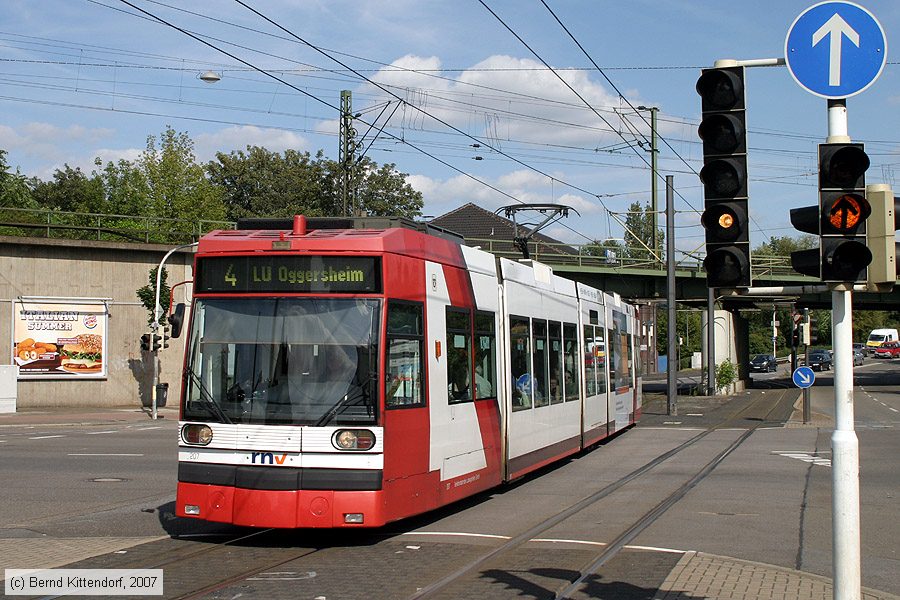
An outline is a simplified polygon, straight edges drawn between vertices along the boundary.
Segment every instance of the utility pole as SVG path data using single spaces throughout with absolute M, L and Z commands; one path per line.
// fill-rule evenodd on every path
M 657 121 L 658 107 L 651 107 L 651 199 L 652 227 L 651 239 L 654 252 L 658 257 L 660 249 L 658 237 L 658 210 L 657 193 L 658 185 L 657 181 L 658 171 L 658 152 Z
M 637 107 L 638 110 L 649 110 L 651 114 L 651 206 L 652 221 L 651 246 L 655 255 L 658 256 L 661 249 L 658 237 L 658 158 L 659 151 L 658 146 L 657 121 L 659 107 L 647 107 L 642 105 Z
M 667 313 L 668 317 L 667 330 L 667 415 L 677 415 L 677 373 L 678 369 L 676 340 L 677 336 L 675 271 L 674 206 L 674 176 L 666 175 L 666 196 L 667 200 L 666 215 L 667 233 L 666 237 L 667 245 L 666 259 L 667 273 Z
M 343 206 L 343 216 L 351 216 L 356 210 L 353 200 L 355 196 L 353 173 L 355 169 L 355 151 L 356 143 L 355 138 L 356 132 L 353 126 L 352 99 L 352 93 L 348 90 L 342 90 L 340 95 L 341 101 L 341 116 L 339 136 L 339 163 L 341 171 L 341 191 Z

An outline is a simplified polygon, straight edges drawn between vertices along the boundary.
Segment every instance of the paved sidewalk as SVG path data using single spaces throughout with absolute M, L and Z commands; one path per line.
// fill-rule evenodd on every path
M 680 600 L 700 598 L 712 600 L 756 599 L 777 600 L 831 600 L 833 596 L 832 583 L 830 579 L 813 574 L 771 565 L 697 552 L 687 552 L 673 569 L 654 596 L 652 600 Z M 898 600 L 898 596 L 884 592 L 863 588 L 862 599 L 867 600 Z
M 16 413 L 0 413 L 0 427 L 9 426 L 54 426 L 95 425 L 151 421 L 149 409 L 142 409 L 138 407 L 87 407 L 83 408 L 63 407 L 20 408 Z M 158 408 L 157 415 L 158 419 L 178 421 L 178 407 L 168 407 Z

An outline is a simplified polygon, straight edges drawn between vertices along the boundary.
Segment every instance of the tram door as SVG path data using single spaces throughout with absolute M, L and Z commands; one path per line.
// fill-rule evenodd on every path
M 430 470 L 440 470 L 440 480 L 444 481 L 485 468 L 487 464 L 481 431 L 474 401 L 474 384 L 472 380 L 474 351 L 472 338 L 473 318 L 471 285 L 465 271 L 435 263 L 427 262 L 426 267 L 426 304 L 428 340 L 427 349 L 429 404 Z

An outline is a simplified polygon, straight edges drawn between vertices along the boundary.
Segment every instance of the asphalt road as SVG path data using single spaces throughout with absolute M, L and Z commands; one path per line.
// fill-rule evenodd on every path
M 175 518 L 172 514 L 176 476 L 176 422 L 163 421 L 106 426 L 0 427 L 0 537 L 8 540 L 160 536 L 162 541 L 144 544 L 131 552 L 135 557 L 155 543 L 188 545 L 215 544 L 216 535 L 241 533 L 227 526 Z M 762 426 L 702 482 L 636 538 L 633 544 L 653 549 L 654 556 L 667 556 L 667 550 L 693 550 L 765 563 L 829 576 L 831 567 L 831 491 L 830 444 L 833 397 L 830 372 L 818 373 L 812 396 L 813 423 L 807 426 Z M 329 571 L 346 577 L 363 556 L 377 563 L 429 549 L 440 549 L 446 559 L 503 537 L 516 535 L 532 519 L 548 515 L 683 441 L 703 426 L 709 413 L 721 407 L 721 399 L 684 398 L 677 418 L 648 414 L 639 426 L 592 451 L 542 473 L 427 516 L 390 525 L 378 535 L 391 543 L 331 534 L 315 537 L 316 543 L 329 546 L 333 562 L 318 565 L 320 583 Z M 896 461 L 900 447 L 900 361 L 870 362 L 856 371 L 855 404 L 861 463 L 863 585 L 900 595 L 900 558 L 896 541 L 900 536 L 900 508 Z M 548 547 L 522 559 L 528 561 L 549 551 L 580 553 L 607 540 L 642 507 L 651 506 L 688 472 L 707 461 L 711 452 L 739 434 L 726 430 L 712 434 L 706 443 L 662 465 L 654 477 L 630 484 L 598 505 L 542 535 Z M 784 365 L 777 373 L 754 375 L 754 394 L 794 393 Z M 642 564 L 618 567 L 640 574 Z M 306 533 L 280 543 L 301 543 Z M 272 590 L 290 597 L 289 586 Z M 375 584 L 361 575 L 359 585 Z

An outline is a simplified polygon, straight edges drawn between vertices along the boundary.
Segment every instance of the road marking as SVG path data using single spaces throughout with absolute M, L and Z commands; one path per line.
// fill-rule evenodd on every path
M 818 456 L 804 452 L 772 452 L 775 454 L 786 457 L 797 459 L 807 463 L 811 463 L 815 465 L 831 467 L 832 465 L 831 459 L 822 458 Z
M 108 430 L 110 431 L 102 431 L 86 432 L 87 435 L 96 435 L 101 434 L 116 433 L 116 431 L 112 430 Z
M 404 532 L 400 535 L 411 536 L 422 535 L 471 537 L 500 539 L 509 540 L 511 536 L 488 534 L 457 532 L 438 532 L 415 531 L 411 532 Z M 551 543 L 566 543 L 596 546 L 608 546 L 608 543 L 585 540 L 571 539 L 547 538 L 533 538 L 528 542 Z M 640 545 L 626 545 L 622 547 L 627 549 L 657 551 L 659 552 L 683 554 L 688 552 L 684 550 Z
M 290 581 L 312 579 L 316 577 L 317 573 L 314 571 L 309 571 L 305 573 L 287 572 L 278 572 L 262 573 L 257 576 L 247 578 L 247 581 Z
M 892 407 L 888 407 L 888 409 L 895 413 L 900 412 L 898 409 Z
M 63 435 L 48 435 L 44 436 L 40 436 L 30 437 L 28 439 L 34 440 L 38 440 L 55 438 L 59 438 L 66 437 Z
M 150 426 L 152 427 L 135 428 L 136 431 L 144 431 L 157 429 L 161 429 L 163 427 L 159 426 Z
M 443 532 L 421 531 L 417 531 L 415 532 L 405 532 L 400 535 L 413 535 L 436 536 L 449 536 L 472 537 L 476 537 L 496 539 L 502 539 L 506 540 L 511 539 L 510 536 L 474 533 L 456 532 Z
M 70 453 L 66 456 L 110 456 L 135 457 L 141 457 L 145 454 L 131 453 Z

